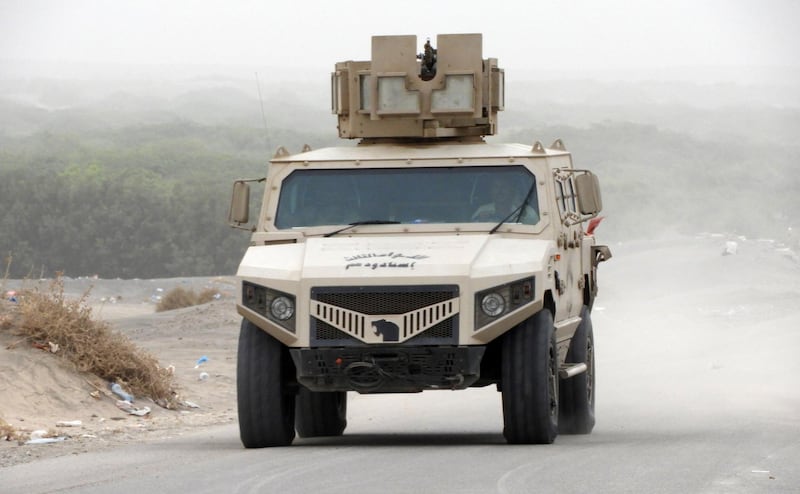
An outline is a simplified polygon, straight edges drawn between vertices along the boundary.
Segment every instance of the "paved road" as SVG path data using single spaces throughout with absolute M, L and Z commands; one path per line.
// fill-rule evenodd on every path
M 680 245 L 656 249 L 618 249 L 614 264 L 609 262 L 603 296 L 594 313 L 598 353 L 598 425 L 590 436 L 559 436 L 552 446 L 508 446 L 503 442 L 499 394 L 493 388 L 408 395 L 351 397 L 348 429 L 344 437 L 297 441 L 293 447 L 257 450 L 242 450 L 235 425 L 212 429 L 198 434 L 100 452 L 43 460 L 0 469 L 0 492 L 31 494 L 41 492 L 167 492 L 196 493 L 213 492 L 432 493 L 631 492 L 800 493 L 800 388 L 797 384 L 800 314 L 795 304 L 800 290 L 799 268 L 756 248 L 740 250 L 740 258 L 722 257 L 714 246 Z
M 273 492 L 290 493 L 313 492 L 354 494 L 362 492 L 415 493 L 646 492 L 798 492 L 800 488 L 800 439 L 796 418 L 781 421 L 735 414 L 696 420 L 689 415 L 665 414 L 647 417 L 616 411 L 610 402 L 602 408 L 603 420 L 591 436 L 560 436 L 553 446 L 506 446 L 499 432 L 501 424 L 496 393 L 489 389 L 466 393 L 427 394 L 410 397 L 379 397 L 354 403 L 349 434 L 339 438 L 300 440 L 291 448 L 242 450 L 235 425 L 218 428 L 199 434 L 108 451 L 38 461 L 0 470 L 0 491 L 7 493 L 69 492 L 159 492 L 218 493 Z M 367 414 L 380 414 L 369 421 Z

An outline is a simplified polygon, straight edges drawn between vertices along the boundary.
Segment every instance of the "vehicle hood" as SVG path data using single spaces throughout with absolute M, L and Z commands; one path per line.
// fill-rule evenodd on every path
M 511 275 L 541 271 L 556 250 L 553 241 L 528 238 L 507 238 L 497 234 L 476 235 L 431 236 L 312 238 L 303 243 L 259 246 L 250 247 L 242 260 L 237 275 L 243 277 L 270 279 L 279 279 L 284 281 L 333 280 L 342 284 L 366 282 L 365 278 L 392 278 L 398 283 L 408 283 L 418 278 L 430 283 L 432 279 L 442 281 L 466 277 L 478 278 Z

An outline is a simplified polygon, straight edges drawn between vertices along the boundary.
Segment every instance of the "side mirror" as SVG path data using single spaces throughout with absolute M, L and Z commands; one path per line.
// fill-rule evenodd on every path
M 249 203 L 250 189 L 249 184 L 242 180 L 234 181 L 230 207 L 228 215 L 228 223 L 232 226 L 237 227 L 249 223 Z
M 577 192 L 580 213 L 584 215 L 597 215 L 602 209 L 602 201 L 598 177 L 592 173 L 587 171 L 575 177 L 575 181 Z

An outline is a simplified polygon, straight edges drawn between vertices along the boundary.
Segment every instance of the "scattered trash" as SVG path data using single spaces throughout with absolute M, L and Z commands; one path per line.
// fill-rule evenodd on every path
M 30 438 L 33 439 L 39 439 L 45 437 L 48 433 L 48 431 L 41 429 L 37 430 L 35 430 L 30 433 Z
M 59 349 L 59 345 L 56 343 L 55 343 L 48 341 L 49 349 L 50 352 L 55 354 L 56 353 L 57 353 Z
M 201 407 L 197 404 L 193 402 L 187 400 L 182 402 L 181 401 L 181 405 L 191 408 L 199 408 Z
M 16 291 L 12 290 L 5 292 L 5 297 L 9 302 L 16 303 L 18 302 L 17 293 Z
M 134 397 L 123 390 L 121 386 L 116 383 L 111 383 L 111 391 L 118 396 L 124 401 L 132 402 L 134 401 Z
M 218 292 L 214 294 L 213 299 L 216 300 L 220 300 L 222 296 L 221 293 Z
M 200 365 L 208 361 L 209 360 L 207 356 L 203 355 L 205 356 L 201 356 L 197 361 L 195 367 L 195 369 L 199 368 Z
M 25 442 L 25 444 L 45 444 L 59 442 L 63 441 L 67 439 L 65 436 L 58 436 L 56 437 L 47 437 L 43 438 L 31 439 Z
M 735 255 L 737 252 L 738 247 L 738 243 L 735 241 L 726 241 L 725 247 L 722 255 Z
M 98 390 L 97 390 L 90 392 L 89 395 L 94 398 L 99 400 L 101 398 L 100 393 Z
M 154 293 L 152 294 L 150 298 L 151 302 L 156 303 L 160 302 L 162 299 L 162 295 L 165 289 L 161 288 L 156 288 Z
M 209 376 L 210 375 L 206 372 L 201 372 L 199 375 L 198 380 L 200 381 L 204 381 L 208 380 Z
M 150 413 L 150 408 L 146 406 L 141 408 L 136 407 L 126 400 L 118 400 L 115 405 L 121 410 L 132 415 L 140 416 L 144 416 Z
M 794 251 L 790 248 L 786 247 L 782 247 L 780 248 L 776 248 L 775 251 L 785 257 L 791 260 L 796 262 L 800 261 L 800 256 Z
M 31 432 L 29 440 L 24 443 L 27 444 L 45 444 L 58 442 L 66 440 L 68 438 L 65 436 L 59 436 L 47 435 L 52 433 L 45 430 L 36 430 Z
M 58 421 L 56 424 L 57 427 L 79 427 L 83 424 L 81 420 L 74 420 L 72 421 Z

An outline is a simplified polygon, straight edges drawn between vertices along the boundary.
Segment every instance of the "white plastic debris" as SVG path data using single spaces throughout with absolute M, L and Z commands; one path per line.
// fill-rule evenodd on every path
M 118 400 L 115 405 L 121 410 L 132 415 L 140 416 L 144 416 L 150 413 L 150 408 L 146 406 L 138 408 L 133 405 L 128 401 Z
M 81 420 L 73 420 L 71 421 L 58 421 L 56 424 L 57 427 L 79 427 L 83 424 Z
M 57 437 L 52 437 L 32 439 L 28 440 L 25 444 L 45 444 L 59 442 L 66 440 L 66 436 L 59 436 Z
M 726 241 L 725 246 L 723 253 L 723 255 L 734 255 L 737 253 L 738 247 L 738 243 L 735 241 Z
M 46 437 L 49 431 L 43 430 L 35 430 L 31 432 L 29 440 L 24 443 L 27 444 L 47 444 L 51 443 L 60 442 L 66 440 L 66 436 Z

